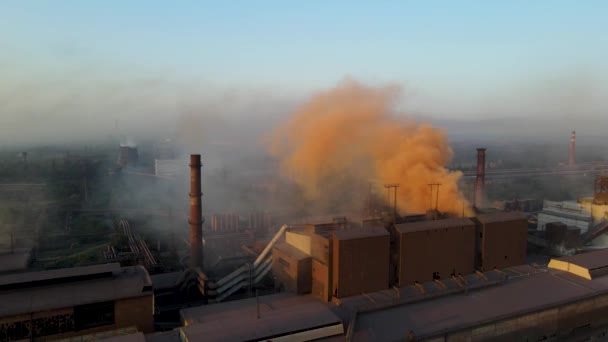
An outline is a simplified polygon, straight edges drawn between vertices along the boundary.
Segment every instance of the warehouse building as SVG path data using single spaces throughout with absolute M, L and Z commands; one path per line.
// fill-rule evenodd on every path
M 93 266 L 6 275 L 0 277 L 0 341 L 26 339 L 44 340 L 48 338 L 61 338 L 129 327 L 134 327 L 143 332 L 152 332 L 154 311 L 152 283 L 146 270 L 141 266 L 121 268 L 119 264 L 106 264 Z
M 389 287 L 390 235 L 384 228 L 373 228 L 368 229 L 333 231 L 332 236 L 332 293 L 334 297 L 341 298 L 368 292 L 378 291 Z
M 502 341 L 585 340 L 592 338 L 605 339 L 608 334 L 608 282 L 604 270 L 608 268 L 608 249 L 575 256 L 551 260 L 549 268 L 526 266 L 511 267 L 500 271 L 488 271 L 484 277 L 489 278 L 491 274 L 505 273 L 506 278 L 498 283 L 478 288 L 458 291 L 446 291 L 445 295 L 436 295 L 425 300 L 424 293 L 402 305 L 395 305 L 393 298 L 381 304 L 382 296 L 369 295 L 375 300 L 374 308 L 364 310 L 351 307 L 354 312 L 361 312 L 350 321 L 349 336 L 353 341 L 381 341 L 396 340 L 453 341 L 498 340 Z M 351 300 L 365 301 L 362 296 Z M 578 270 L 584 270 L 580 275 Z M 344 301 L 343 305 L 350 305 Z
M 475 223 L 469 219 L 463 218 L 448 219 L 431 221 L 425 221 L 397 224 L 393 233 L 395 241 L 395 246 L 393 256 L 393 262 L 395 266 L 396 282 L 400 287 L 412 284 L 416 282 L 423 282 L 437 279 L 448 278 L 453 275 L 473 273 L 475 261 Z
M 504 268 L 524 264 L 527 253 L 527 217 L 523 214 L 516 212 L 496 212 L 498 213 L 485 214 L 477 216 L 474 220 L 477 226 L 477 241 L 478 259 L 477 268 L 483 270 L 489 270 L 495 268 Z
M 339 317 L 325 304 L 310 296 L 301 296 L 284 293 L 205 306 L 195 307 L 181 310 L 181 317 L 184 327 L 179 329 L 181 341 L 220 341 L 225 342 L 236 341 L 307 341 L 343 335 L 344 331 L 343 324 Z

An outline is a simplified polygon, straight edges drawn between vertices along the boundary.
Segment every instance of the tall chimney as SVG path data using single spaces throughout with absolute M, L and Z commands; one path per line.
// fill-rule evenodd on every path
M 484 205 L 484 197 L 485 191 L 484 193 L 485 177 L 485 154 L 486 148 L 477 148 L 477 168 L 475 188 L 475 204 L 474 202 L 475 207 L 480 208 Z
M 202 232 L 203 217 L 202 216 L 202 211 L 201 172 L 201 167 L 202 167 L 200 155 L 196 154 L 190 156 L 190 210 L 190 216 L 189 220 L 190 228 L 190 264 L 191 268 L 203 268 Z
M 570 146 L 569 159 L 569 166 L 572 167 L 575 165 L 575 131 L 572 131 L 571 134 Z

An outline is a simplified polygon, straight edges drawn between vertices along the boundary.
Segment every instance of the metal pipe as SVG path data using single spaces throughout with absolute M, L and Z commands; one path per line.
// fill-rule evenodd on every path
M 485 174 L 485 154 L 486 148 L 477 148 L 477 168 L 475 188 L 475 207 L 479 208 L 483 207 L 484 203 L 484 196 Z
M 189 220 L 190 230 L 190 268 L 203 268 L 202 231 L 203 220 L 202 213 L 202 203 L 201 180 L 201 156 L 198 154 L 194 154 L 190 156 L 190 191 L 189 195 L 190 199 L 190 216 Z

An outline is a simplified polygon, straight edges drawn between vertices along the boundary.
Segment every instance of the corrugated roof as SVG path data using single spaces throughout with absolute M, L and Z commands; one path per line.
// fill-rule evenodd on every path
M 476 217 L 479 222 L 483 224 L 501 222 L 513 221 L 518 220 L 527 220 L 527 216 L 525 214 L 518 212 L 499 212 L 495 213 L 479 215 Z
M 431 300 L 408 304 L 361 314 L 357 316 L 353 341 L 365 341 L 371 339 L 382 341 L 402 340 L 410 329 L 417 338 L 425 338 L 480 325 L 485 323 L 557 306 L 574 302 L 600 294 L 608 294 L 608 278 L 604 277 L 592 280 L 588 280 L 560 271 L 541 269 L 536 273 L 514 276 L 506 282 L 496 286 L 480 289 L 472 292 L 449 295 Z
M 456 228 L 468 226 L 473 226 L 476 224 L 468 218 L 449 218 L 451 219 L 432 220 L 406 223 L 396 224 L 395 228 L 398 232 L 403 233 L 431 230 L 437 229 Z
M 120 263 L 112 263 L 110 264 L 103 264 L 90 266 L 69 268 L 32 272 L 11 274 L 0 276 L 0 287 L 11 284 L 29 283 L 47 280 L 60 280 L 61 278 L 82 277 L 100 274 L 105 274 L 107 273 L 112 274 L 120 272 Z
M 77 305 L 142 296 L 152 294 L 150 277 L 145 269 L 140 266 L 119 268 L 119 272 L 110 277 L 106 277 L 65 283 L 59 282 L 49 285 L 36 287 L 18 288 L 0 291 L 0 316 L 5 316 L 70 307 Z M 113 269 L 113 266 L 106 268 L 99 267 L 95 269 Z M 36 279 L 36 276 L 29 275 L 30 279 Z M 73 269 L 68 274 L 75 274 Z
M 288 294 L 278 294 L 258 297 L 260 317 L 257 317 L 257 311 L 256 298 L 185 309 L 181 311 L 182 317 L 189 326 L 180 329 L 182 335 L 186 336 L 189 341 L 234 341 L 263 340 L 268 337 L 301 331 L 329 325 L 342 325 L 341 320 L 331 311 L 327 305 L 310 296 L 300 296 Z
M 347 240 L 365 238 L 370 237 L 390 235 L 386 229 L 379 227 L 369 227 L 367 228 L 362 228 L 343 230 L 333 231 L 332 234 L 335 239 L 340 240 Z
M 608 249 L 602 249 L 598 250 L 589 252 L 555 259 L 551 259 L 553 260 L 560 261 L 586 269 L 590 271 L 596 270 L 602 268 L 608 268 Z
M 303 252 L 289 244 L 284 242 L 280 242 L 282 243 L 275 244 L 273 248 L 278 250 L 291 256 L 297 260 L 302 260 L 310 257 L 311 256 Z

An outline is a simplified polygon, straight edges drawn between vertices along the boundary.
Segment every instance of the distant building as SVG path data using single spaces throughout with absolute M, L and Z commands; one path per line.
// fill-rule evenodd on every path
M 575 201 L 565 201 L 561 202 L 547 201 L 543 201 L 543 210 L 538 215 L 538 222 L 537 229 L 545 231 L 548 223 L 559 222 L 580 229 L 581 233 L 587 232 L 593 225 L 593 219 L 591 207 Z
M 106 264 L 93 266 L 6 275 L 0 277 L 0 341 L 45 339 L 50 338 L 64 338 L 130 327 L 134 327 L 139 331 L 146 333 L 153 331 L 154 302 L 151 279 L 143 267 L 122 267 L 118 264 Z
M 137 165 L 139 159 L 137 147 L 133 146 L 125 145 L 121 145 L 120 147 L 118 160 L 117 161 L 118 166 L 122 167 L 133 166 Z
M 188 170 L 189 170 L 188 166 L 189 162 L 187 160 L 177 159 L 155 159 L 155 175 L 163 177 L 176 177 L 181 176 L 187 174 Z

